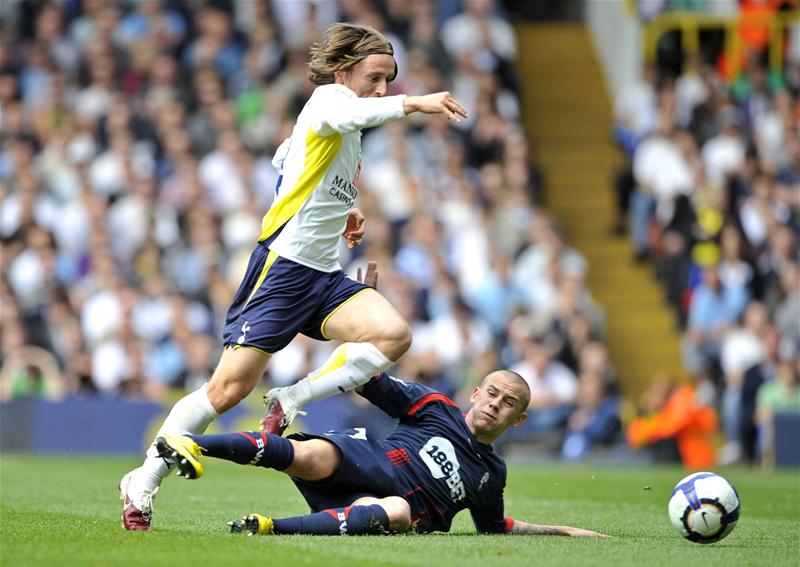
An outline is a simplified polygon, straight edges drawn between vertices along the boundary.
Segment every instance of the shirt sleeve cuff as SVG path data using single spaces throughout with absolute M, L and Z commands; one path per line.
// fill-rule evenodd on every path
M 511 533 L 514 525 L 515 524 L 515 520 L 513 518 L 509 517 L 505 517 L 505 523 L 506 531 L 507 533 Z
M 385 97 L 384 100 L 391 101 L 391 107 L 394 111 L 393 117 L 400 119 L 406 116 L 404 108 L 404 101 L 407 95 L 403 94 L 399 95 L 394 95 L 390 97 Z

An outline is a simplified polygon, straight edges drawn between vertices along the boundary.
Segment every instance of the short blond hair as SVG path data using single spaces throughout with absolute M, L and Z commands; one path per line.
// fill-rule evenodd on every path
M 308 78 L 315 86 L 335 83 L 335 72 L 342 71 L 347 71 L 369 55 L 378 54 L 384 54 L 394 56 L 393 48 L 390 42 L 379 32 L 370 26 L 361 24 L 337 23 L 328 26 L 324 31 L 320 42 L 311 45 Z M 397 73 L 397 66 L 395 61 L 395 73 L 389 80 L 394 80 Z

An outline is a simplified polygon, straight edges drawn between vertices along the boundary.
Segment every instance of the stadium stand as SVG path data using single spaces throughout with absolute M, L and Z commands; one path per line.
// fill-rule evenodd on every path
M 631 169 L 617 184 L 631 208 L 615 210 L 609 186 L 613 169 L 623 161 L 612 143 L 613 118 L 590 42 L 583 25 L 512 26 L 507 14 L 516 4 L 476 0 L 341 2 L 261 0 L 152 1 L 68 0 L 61 2 L 22 0 L 1 4 L 2 36 L 13 40 L 0 47 L 0 94 L 2 207 L 0 211 L 2 399 L 122 399 L 164 403 L 207 379 L 218 356 L 223 319 L 278 179 L 269 162 L 313 86 L 305 78 L 306 51 L 325 25 L 338 19 L 367 23 L 386 33 L 397 51 L 397 93 L 450 89 L 472 116 L 453 128 L 441 120 L 399 122 L 365 133 L 359 205 L 368 218 L 366 242 L 353 252 L 342 250 L 344 268 L 353 275 L 371 259 L 380 263 L 382 291 L 411 323 L 415 342 L 392 373 L 431 384 L 461 401 L 477 379 L 498 366 L 515 367 L 533 384 L 536 417 L 515 441 L 540 442 L 548 454 L 577 460 L 589 456 L 592 442 L 619 446 L 621 424 L 633 418 L 631 405 L 661 371 L 684 376 L 676 330 L 688 323 L 697 273 L 716 254 L 724 258 L 719 271 L 727 278 L 751 278 L 748 289 L 768 315 L 740 329 L 740 341 L 753 343 L 771 328 L 780 335 L 776 367 L 797 344 L 797 291 L 798 61 L 786 53 L 781 90 L 754 63 L 741 78 L 728 80 L 707 62 L 667 81 L 670 58 L 653 59 L 638 94 L 644 128 L 631 133 L 619 111 L 615 128 Z M 724 171 L 732 154 L 742 167 L 722 188 L 681 187 L 670 217 L 646 194 L 636 177 L 635 154 L 665 108 L 675 117 L 670 147 L 694 174 Z M 717 387 L 705 400 L 721 409 L 724 424 L 757 414 L 758 385 L 775 377 L 769 358 L 736 359 L 737 372 L 695 381 Z M 272 359 L 264 384 L 290 384 L 324 361 L 332 346 L 300 337 Z M 628 209 L 638 221 L 641 264 L 632 262 L 629 241 L 609 231 Z M 754 144 L 751 152 L 721 141 L 717 155 L 704 149 L 724 123 Z M 338 402 L 328 410 L 310 411 L 309 420 L 332 413 L 354 419 L 363 408 Z M 745 362 L 760 363 L 762 373 L 742 382 L 739 413 L 733 375 L 746 374 Z M 663 306 L 647 265 L 664 285 L 672 309 Z M 529 2 L 530 14 L 548 12 L 547 2 Z
M 798 381 L 800 373 L 800 281 L 797 276 L 800 227 L 800 50 L 800 14 L 794 1 L 749 2 L 661 3 L 655 11 L 642 12 L 646 61 L 640 80 L 616 100 L 616 140 L 629 160 L 618 178 L 617 191 L 627 196 L 631 238 L 637 258 L 649 266 L 661 284 L 681 337 L 681 357 L 684 374 L 696 385 L 699 396 L 719 410 L 725 443 L 717 456 L 720 464 L 774 460 L 773 416 L 778 413 L 784 439 L 797 434 L 795 419 L 779 414 L 800 412 Z M 780 409 L 770 405 L 781 397 Z

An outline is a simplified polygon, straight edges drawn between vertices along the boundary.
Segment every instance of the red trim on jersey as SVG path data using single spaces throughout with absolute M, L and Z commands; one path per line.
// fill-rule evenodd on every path
M 323 512 L 327 513 L 333 517 L 335 519 L 333 520 L 339 521 L 338 514 L 335 510 L 329 509 L 325 509 L 327 510 L 323 510 Z
M 400 448 L 398 449 L 390 450 L 386 452 L 386 454 L 392 464 L 396 467 L 400 467 L 411 463 L 411 460 L 405 448 Z
M 348 506 L 344 508 L 345 521 L 349 516 L 349 514 L 351 510 L 352 506 Z
M 244 432 L 237 432 L 237 434 L 241 435 L 247 438 L 254 446 L 258 447 L 258 445 L 255 439 L 251 436 Z
M 416 525 L 420 524 L 430 516 L 430 511 L 426 509 L 426 510 L 419 514 L 411 517 L 412 526 L 416 526 Z
M 411 490 L 407 492 L 403 495 L 404 498 L 409 496 L 415 493 L 416 492 L 421 491 L 421 486 L 417 485 Z
M 515 520 L 513 518 L 509 517 L 504 518 L 505 522 L 506 530 L 507 533 L 511 533 L 514 525 L 515 524 Z
M 423 397 L 419 400 L 408 410 L 407 415 L 412 416 L 427 404 L 439 401 L 447 405 L 454 407 L 458 407 L 456 403 L 451 400 L 446 396 L 440 393 L 432 393 Z

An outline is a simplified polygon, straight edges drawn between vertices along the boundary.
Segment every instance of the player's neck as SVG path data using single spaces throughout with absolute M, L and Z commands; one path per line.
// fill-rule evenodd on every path
M 471 409 L 465 416 L 465 421 L 469 430 L 475 439 L 481 444 L 490 445 L 496 440 L 499 435 L 495 435 L 484 431 L 482 432 L 477 431 L 474 425 L 472 418 L 473 416 Z

